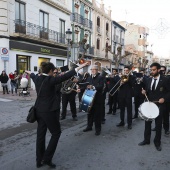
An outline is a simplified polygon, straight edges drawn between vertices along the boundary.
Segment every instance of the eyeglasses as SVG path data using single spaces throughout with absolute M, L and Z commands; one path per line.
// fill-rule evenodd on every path
M 53 74 L 57 74 L 57 72 L 53 72 Z

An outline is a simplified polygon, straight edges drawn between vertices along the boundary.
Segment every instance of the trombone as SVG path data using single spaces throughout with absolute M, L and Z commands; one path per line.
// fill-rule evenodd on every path
M 131 75 L 132 70 L 126 75 L 122 75 L 120 79 L 112 88 L 109 92 L 109 95 L 113 96 L 119 89 L 122 85 L 124 83 L 128 81 L 129 79 L 130 73 Z M 117 89 L 112 93 L 111 94 L 112 91 L 119 83 L 121 84 L 117 87 Z M 120 83 L 121 81 L 122 83 Z

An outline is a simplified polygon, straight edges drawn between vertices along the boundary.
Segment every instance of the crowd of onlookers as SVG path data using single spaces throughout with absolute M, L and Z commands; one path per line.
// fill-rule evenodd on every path
M 19 86 L 21 78 L 23 78 L 23 77 L 28 79 L 28 77 L 27 72 L 26 74 L 24 70 L 23 74 L 19 75 L 16 69 L 13 74 L 13 72 L 12 72 L 8 75 L 5 70 L 3 70 L 0 76 L 0 80 L 3 91 L 3 94 L 9 94 L 10 90 L 11 92 L 11 93 L 14 97 L 14 94 L 17 95 L 17 90 Z

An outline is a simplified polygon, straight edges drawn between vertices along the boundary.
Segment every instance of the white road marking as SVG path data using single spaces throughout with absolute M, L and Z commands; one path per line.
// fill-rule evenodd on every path
M 5 102 L 11 102 L 12 100 L 0 98 L 0 101 Z

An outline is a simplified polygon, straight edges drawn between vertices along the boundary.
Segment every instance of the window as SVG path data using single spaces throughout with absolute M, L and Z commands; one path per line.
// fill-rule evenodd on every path
M 49 16 L 46 12 L 40 11 L 40 26 L 44 28 L 47 28 L 48 30 L 49 22 Z
M 65 21 L 61 19 L 59 21 L 59 27 L 60 39 L 60 43 L 64 43 L 65 41 Z
M 97 39 L 97 48 L 99 51 L 100 47 L 100 39 Z
M 40 38 L 48 39 L 48 31 L 49 21 L 49 17 L 47 13 L 42 11 L 40 11 Z
M 56 59 L 56 66 L 59 67 L 63 67 L 64 65 L 64 60 L 58 59 Z
M 15 1 L 15 32 L 17 33 L 21 33 L 25 34 L 26 32 L 26 26 L 25 17 L 26 19 L 25 14 L 25 4 L 22 2 Z
M 100 17 L 97 17 L 97 26 L 100 27 Z
M 15 18 L 16 20 L 20 20 L 25 21 L 25 17 L 26 19 L 25 14 L 25 4 L 22 2 L 15 1 Z
M 109 25 L 110 24 L 106 23 L 106 31 L 109 31 Z

